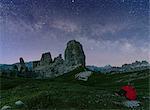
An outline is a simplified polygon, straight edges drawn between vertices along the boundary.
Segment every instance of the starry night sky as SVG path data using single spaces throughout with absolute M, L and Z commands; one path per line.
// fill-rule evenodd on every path
M 66 43 L 70 40 L 74 39 L 79 41 L 82 43 L 86 56 L 86 61 L 88 65 L 92 65 L 103 66 L 109 64 L 117 66 L 126 63 L 130 63 L 136 60 L 146 60 L 150 61 L 149 54 L 150 47 L 149 42 L 149 0 L 0 0 L 0 63 L 6 63 L 6 64 L 18 62 L 19 57 L 23 57 L 25 61 L 29 61 L 36 60 L 40 59 L 42 53 L 45 52 L 50 51 L 53 57 L 57 57 L 59 53 L 63 54 L 66 47 Z

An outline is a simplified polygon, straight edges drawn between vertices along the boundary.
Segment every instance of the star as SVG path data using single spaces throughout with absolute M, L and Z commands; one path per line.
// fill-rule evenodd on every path
M 149 31 L 148 32 L 149 5 L 148 0 L 42 0 L 0 0 L 0 31 L 2 38 L 0 41 L 7 42 L 7 45 L 3 45 L 0 42 L 0 48 L 5 48 L 3 50 L 4 56 L 0 56 L 0 63 L 7 62 L 13 63 L 19 60 L 15 59 L 23 54 L 25 56 L 33 54 L 29 60 L 33 60 L 33 58 L 38 57 L 39 53 L 45 49 L 49 49 L 56 52 L 55 54 L 60 54 L 59 51 L 64 49 L 63 46 L 56 45 L 58 44 L 64 45 L 68 40 L 75 39 L 80 41 L 84 43 L 83 44 L 87 53 L 93 53 L 88 56 L 87 60 L 92 61 L 86 63 L 94 63 L 92 54 L 96 55 L 95 57 L 104 59 L 111 54 L 113 57 L 109 62 L 116 65 L 116 61 L 118 61 L 118 56 L 121 56 L 130 60 L 131 60 L 137 57 L 145 59 L 147 54 L 143 52 L 142 48 L 147 48 L 148 41 L 148 37 Z M 122 42 L 126 42 L 132 44 L 136 51 L 132 54 L 128 54 L 127 56 L 124 56 L 124 50 L 117 50 L 117 47 L 122 47 Z M 11 57 L 14 61 L 9 61 L 10 56 L 9 55 L 10 52 L 14 52 Z M 124 59 L 121 61 L 117 62 L 118 64 L 124 62 Z M 99 44 L 95 43 L 99 40 Z M 102 54 L 104 50 L 105 54 Z M 15 51 L 17 47 L 17 52 Z M 98 64 L 102 64 L 101 62 Z

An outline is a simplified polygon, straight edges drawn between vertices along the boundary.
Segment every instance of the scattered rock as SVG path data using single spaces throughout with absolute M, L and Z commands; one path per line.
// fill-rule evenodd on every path
M 1 110 L 11 110 L 11 106 L 8 106 L 6 105 L 2 107 Z
M 86 72 L 81 72 L 75 75 L 75 78 L 79 80 L 86 81 L 88 80 L 89 76 L 93 75 L 92 74 L 92 72 L 90 71 L 84 71 Z
M 118 82 L 123 82 L 123 79 L 119 79 L 121 80 L 115 81 Z
M 78 42 L 76 40 L 72 40 L 67 43 L 67 48 L 65 49 L 65 53 L 64 57 L 65 55 L 65 60 L 66 64 L 70 66 L 77 65 L 81 64 L 81 65 L 85 66 L 85 56 L 82 45 Z
M 124 101 L 122 104 L 126 107 L 131 108 L 135 108 L 140 106 L 140 102 L 138 101 Z
M 141 98 L 145 99 L 150 100 L 150 97 L 148 96 L 144 96 Z
M 17 107 L 23 107 L 25 104 L 20 100 L 18 101 L 16 101 L 15 104 Z

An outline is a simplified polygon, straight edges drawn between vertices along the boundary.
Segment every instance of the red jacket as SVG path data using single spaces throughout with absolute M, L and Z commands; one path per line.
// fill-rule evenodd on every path
M 125 91 L 126 91 L 125 97 L 130 100 L 136 100 L 137 96 L 137 94 L 135 88 L 133 86 L 127 85 L 128 86 L 123 86 L 121 89 Z

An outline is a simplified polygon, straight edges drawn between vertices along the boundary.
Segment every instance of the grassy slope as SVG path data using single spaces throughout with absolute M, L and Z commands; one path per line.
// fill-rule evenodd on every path
M 94 74 L 90 77 L 88 82 L 76 81 L 74 78 L 74 74 L 80 72 L 78 71 L 83 71 L 83 67 L 72 72 L 59 77 L 55 79 L 36 80 L 34 79 L 17 78 L 13 79 L 9 78 L 1 78 L 1 94 L 0 103 L 1 101 L 0 107 L 4 106 L 5 105 L 10 105 L 14 108 L 16 108 L 14 104 L 16 100 L 22 100 L 28 106 L 26 109 L 48 108 L 51 109 L 74 109 L 72 108 L 79 109 L 92 109 L 90 110 L 97 109 L 126 109 L 125 107 L 119 106 L 113 104 L 112 101 L 118 101 L 122 99 L 113 95 L 114 91 L 118 89 L 121 86 L 126 84 L 126 82 L 115 82 L 118 80 L 123 79 L 121 78 L 129 79 L 129 74 L 131 73 L 121 74 L 108 75 L 100 74 Z M 138 92 L 138 99 L 142 101 L 143 103 L 143 108 L 148 109 L 149 100 L 143 100 L 142 97 L 144 96 L 148 96 L 149 94 L 148 88 L 149 78 L 143 78 L 145 79 L 134 80 L 135 86 Z M 143 71 L 139 73 L 141 74 L 149 71 Z

